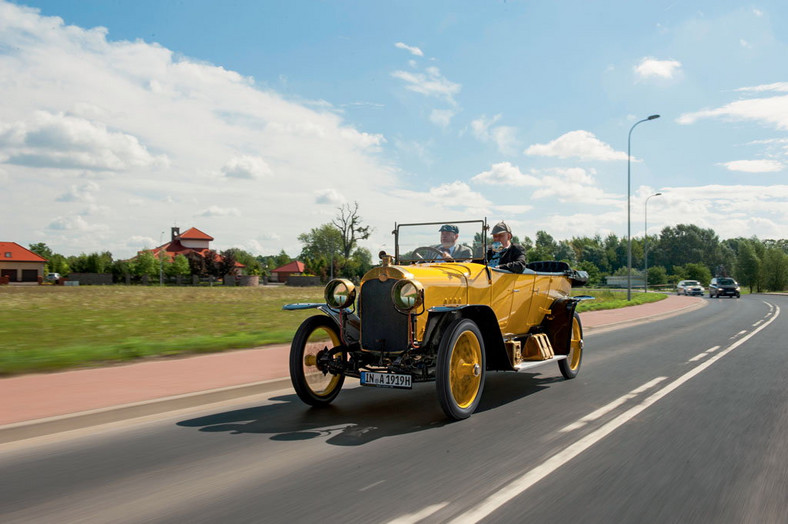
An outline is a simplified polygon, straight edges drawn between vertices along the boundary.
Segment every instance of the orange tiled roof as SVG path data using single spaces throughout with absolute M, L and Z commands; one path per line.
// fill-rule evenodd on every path
M 210 236 L 196 228 L 192 227 L 178 236 L 180 238 L 190 240 L 205 240 L 212 241 L 215 239 Z
M 302 273 L 305 271 L 305 266 L 303 262 L 297 261 L 293 261 L 285 265 L 275 269 L 271 272 L 279 272 Z
M 0 261 L 25 262 L 47 262 L 47 260 L 31 251 L 14 242 L 0 242 Z

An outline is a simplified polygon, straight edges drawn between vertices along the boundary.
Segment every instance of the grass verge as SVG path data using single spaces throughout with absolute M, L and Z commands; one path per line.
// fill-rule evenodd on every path
M 632 301 L 627 301 L 627 291 L 616 291 L 596 289 L 592 290 L 576 290 L 572 295 L 586 295 L 593 296 L 594 300 L 585 300 L 579 303 L 577 309 L 578 312 L 617 309 L 625 307 L 660 301 L 665 299 L 668 295 L 661 293 L 642 293 L 638 292 L 632 294 Z

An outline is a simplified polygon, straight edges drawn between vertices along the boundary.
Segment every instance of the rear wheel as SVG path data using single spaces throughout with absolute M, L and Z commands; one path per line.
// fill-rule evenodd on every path
M 290 361 L 290 371 L 291 381 L 299 398 L 306 403 L 313 406 L 322 406 L 327 405 L 334 400 L 339 393 L 343 384 L 345 376 L 341 374 L 333 374 L 328 371 L 324 363 L 318 364 L 332 348 L 341 345 L 341 341 L 336 323 L 329 317 L 322 315 L 316 315 L 305 320 L 298 329 L 291 344 Z M 340 361 L 345 356 L 341 351 L 331 358 Z
M 451 324 L 443 335 L 438 352 L 436 374 L 436 388 L 441 408 L 448 417 L 455 420 L 461 420 L 469 417 L 477 408 L 484 388 L 486 360 L 483 339 L 476 323 L 469 319 L 458 319 Z
M 578 314 L 574 313 L 572 324 L 571 337 L 569 341 L 569 350 L 567 354 L 567 358 L 558 362 L 559 368 L 564 378 L 569 379 L 575 378 L 579 372 L 582 361 L 583 351 L 583 336 L 582 325 Z

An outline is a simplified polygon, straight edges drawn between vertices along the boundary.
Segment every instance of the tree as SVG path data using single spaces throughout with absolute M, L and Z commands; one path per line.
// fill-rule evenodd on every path
M 221 272 L 224 268 L 221 265 L 218 253 L 214 250 L 207 250 L 204 255 L 205 272 L 210 276 L 218 278 L 221 278 L 225 275 Z
M 331 223 L 339 230 L 341 237 L 341 243 L 342 253 L 345 259 L 350 258 L 351 253 L 356 246 L 357 240 L 364 240 L 368 238 L 372 232 L 371 226 L 362 226 L 362 219 L 358 214 L 358 202 L 354 202 L 354 205 L 346 204 L 338 208 L 339 213 Z
M 140 276 L 158 276 L 160 268 L 159 262 L 151 250 L 145 250 L 140 252 L 133 262 L 132 269 L 133 274 Z
M 557 260 L 564 261 L 573 266 L 577 264 L 577 258 L 576 253 L 573 247 L 570 242 L 566 241 L 560 241 L 557 246 L 555 253 L 555 259 Z
M 598 268 L 592 263 L 588 261 L 582 261 L 577 264 L 577 269 L 588 272 L 589 278 L 587 285 L 589 286 L 594 286 L 598 285 L 601 281 L 601 274 Z
M 343 244 L 342 235 L 340 231 L 332 224 L 328 223 L 320 226 L 321 227 L 311 229 L 309 233 L 303 233 L 298 236 L 298 240 L 303 244 L 302 250 L 299 256 L 300 260 L 324 258 L 330 260 L 332 257 L 337 258 L 342 255 Z
M 29 250 L 45 259 L 50 260 L 54 254 L 50 248 L 45 243 L 41 242 L 41 243 L 29 244 Z
M 711 272 L 708 267 L 701 263 L 689 263 L 682 266 L 674 266 L 675 273 L 679 278 L 679 280 L 685 279 L 698 281 L 703 285 L 707 287 L 712 277 Z
M 256 257 L 244 250 L 239 248 L 232 248 L 229 250 L 233 252 L 237 262 L 244 265 L 244 273 L 248 275 L 261 275 L 263 267 L 261 262 Z
M 62 255 L 58 254 L 53 254 L 46 265 L 48 269 L 47 272 L 55 272 L 61 275 L 68 275 L 71 271 L 71 270 L 66 257 Z
M 185 257 L 187 258 L 190 270 L 189 271 L 191 275 L 195 275 L 199 277 L 207 276 L 207 266 L 205 258 L 201 255 L 195 252 L 189 252 Z
M 108 251 L 101 253 L 96 252 L 88 254 L 82 253 L 80 255 L 69 257 L 68 262 L 73 272 L 82 273 L 107 273 L 111 271 L 113 261 L 112 254 Z
M 536 261 L 551 260 L 555 260 L 555 253 L 557 249 L 557 245 L 552 236 L 542 230 L 539 230 L 536 235 L 535 247 L 527 252 L 526 257 L 529 262 Z
M 788 256 L 780 249 L 776 247 L 771 247 L 766 250 L 762 265 L 763 278 L 765 289 L 772 291 L 783 291 L 788 283 Z
M 667 272 L 665 268 L 661 266 L 650 266 L 648 269 L 648 285 L 662 285 L 667 283 Z
M 235 275 L 237 272 L 236 263 L 237 261 L 236 256 L 237 250 L 232 248 L 221 252 L 220 258 L 217 262 L 218 266 L 219 276 L 230 275 Z
M 753 287 L 757 286 L 760 272 L 760 261 L 753 246 L 750 241 L 745 240 L 738 244 L 738 251 L 736 263 L 736 275 L 737 279 L 741 285 L 749 286 L 751 294 L 753 291 Z
M 189 260 L 182 254 L 177 254 L 174 258 L 172 263 L 168 266 L 167 271 L 168 269 L 167 276 L 186 276 L 190 274 L 190 267 Z

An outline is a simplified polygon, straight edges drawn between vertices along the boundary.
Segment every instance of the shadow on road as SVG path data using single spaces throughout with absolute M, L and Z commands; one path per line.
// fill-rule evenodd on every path
M 300 441 L 322 437 L 330 444 L 342 446 L 357 446 L 385 437 L 410 433 L 441 427 L 451 422 L 444 415 L 438 403 L 434 383 L 419 383 L 411 390 L 397 390 L 360 387 L 344 390 L 330 406 L 319 408 L 309 407 L 302 403 L 295 394 L 270 398 L 275 404 L 218 413 L 178 422 L 177 426 L 195 428 L 203 432 L 226 432 L 232 434 L 268 434 L 273 441 Z M 486 384 L 477 414 L 511 403 L 547 388 L 551 382 L 563 380 L 555 377 L 537 378 L 533 375 L 508 373 L 490 373 L 486 380 Z

